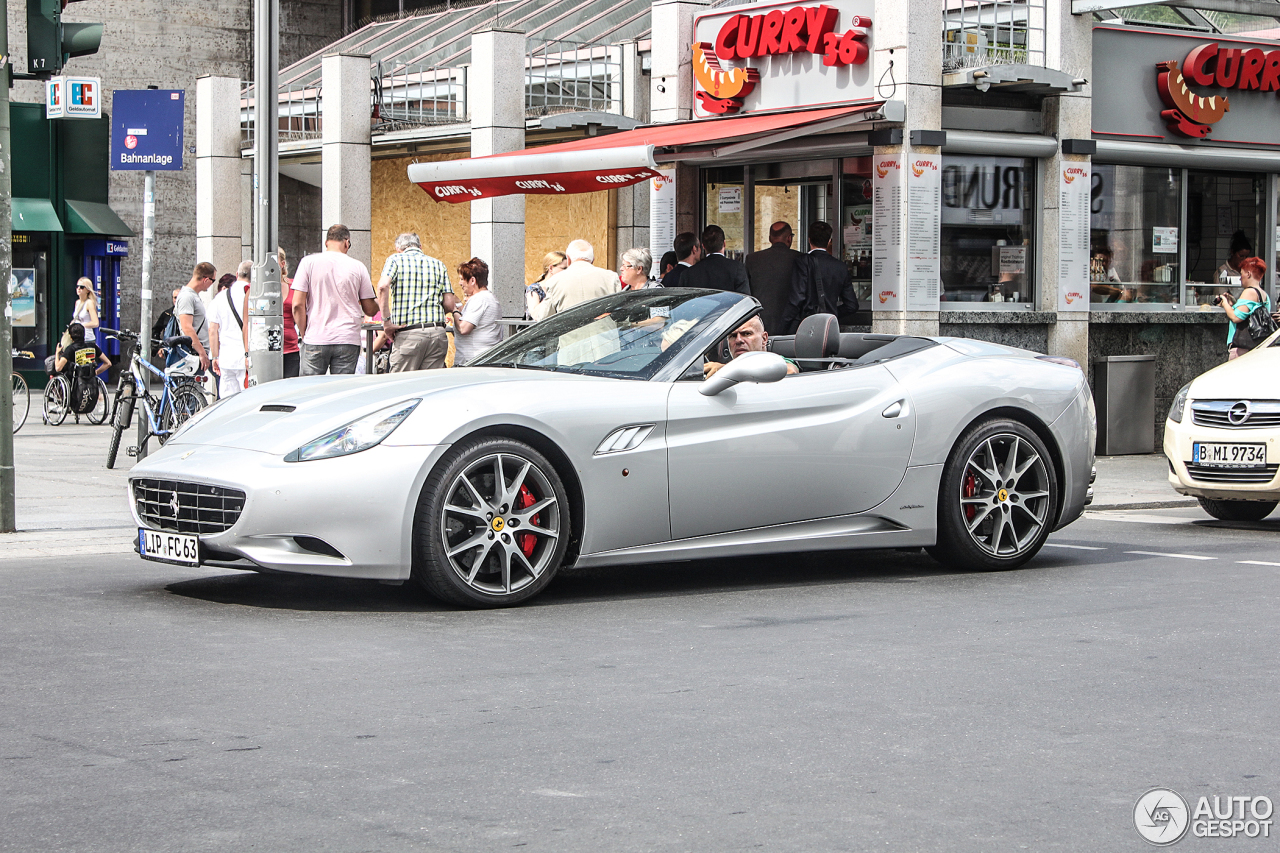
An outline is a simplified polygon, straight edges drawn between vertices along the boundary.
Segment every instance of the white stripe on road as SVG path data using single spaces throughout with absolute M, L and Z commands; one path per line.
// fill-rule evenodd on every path
M 1080 550 L 1095 551 L 1106 550 L 1104 547 L 1079 545 L 1062 543 L 1045 542 L 1045 547 L 1054 547 Z
M 1140 555 L 1171 558 L 1195 560 L 1208 561 L 1216 560 L 1218 558 L 1207 556 L 1159 552 L 1143 551 L 1134 550 L 1136 551 L 1125 551 L 1126 554 Z
M 1106 511 L 1088 511 L 1083 516 L 1091 520 L 1157 524 L 1185 524 L 1209 520 L 1208 518 L 1198 517 L 1173 517 Z
M 1237 564 L 1256 565 L 1274 567 L 1280 567 L 1280 562 L 1273 562 L 1249 560 L 1237 561 Z

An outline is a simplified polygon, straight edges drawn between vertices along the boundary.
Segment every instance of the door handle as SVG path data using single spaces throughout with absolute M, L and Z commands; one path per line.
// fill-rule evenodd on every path
M 891 419 L 902 416 L 905 412 L 906 408 L 904 402 L 900 400 L 892 404 L 882 412 L 882 417 Z

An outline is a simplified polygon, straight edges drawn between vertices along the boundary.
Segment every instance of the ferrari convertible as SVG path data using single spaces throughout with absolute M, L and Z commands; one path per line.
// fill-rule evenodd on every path
M 161 449 L 131 469 L 128 488 L 143 559 L 416 583 L 438 599 L 463 607 L 502 607 L 527 600 L 546 587 L 560 569 L 811 551 L 924 547 L 945 564 L 968 570 L 1011 570 L 1035 556 L 1050 533 L 1076 519 L 1090 499 L 1095 428 L 1091 393 L 1076 363 L 973 340 L 839 332 L 834 316 L 810 316 L 796 333 L 731 359 L 725 338 L 761 311 L 758 301 L 735 293 L 685 289 L 653 289 L 612 295 L 557 314 L 501 342 L 466 368 L 382 375 L 310 377 L 274 382 L 221 401 L 192 417 Z M 708 361 L 724 365 L 704 379 Z

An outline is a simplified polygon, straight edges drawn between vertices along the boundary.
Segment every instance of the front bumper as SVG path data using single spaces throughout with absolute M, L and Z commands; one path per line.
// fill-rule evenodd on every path
M 281 457 L 261 452 L 207 445 L 170 445 L 130 470 L 129 503 L 136 522 L 145 527 L 133 497 L 135 479 L 160 479 L 233 488 L 245 492 L 244 506 L 234 524 L 222 532 L 199 535 L 203 558 L 218 562 L 243 558 L 266 570 L 344 577 L 395 580 L 407 579 L 411 567 L 413 518 L 426 474 L 447 448 L 443 446 L 377 446 L 350 456 L 286 464 Z
M 1280 467 L 1271 470 L 1267 480 L 1247 482 L 1266 475 L 1244 469 L 1216 469 L 1212 475 L 1189 466 L 1193 456 L 1192 445 L 1196 442 L 1261 443 L 1267 444 L 1267 461 L 1271 466 L 1280 463 L 1280 444 L 1276 442 L 1278 429 L 1222 429 L 1197 425 L 1193 422 L 1189 401 L 1182 424 L 1166 420 L 1163 449 L 1169 467 L 1168 480 L 1173 489 L 1180 494 L 1217 500 L 1280 500 Z M 1210 475 L 1223 481 L 1206 480 Z

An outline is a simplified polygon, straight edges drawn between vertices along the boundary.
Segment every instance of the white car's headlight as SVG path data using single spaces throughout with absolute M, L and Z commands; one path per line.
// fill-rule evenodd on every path
M 342 456 L 366 450 L 378 444 L 398 426 L 414 409 L 421 402 L 420 398 L 407 401 L 401 401 L 350 423 L 312 441 L 292 451 L 284 457 L 286 462 L 304 461 Z
M 1176 423 L 1181 423 L 1183 419 L 1185 407 L 1189 393 L 1190 383 L 1181 388 L 1174 397 L 1168 417 L 1168 419 Z

